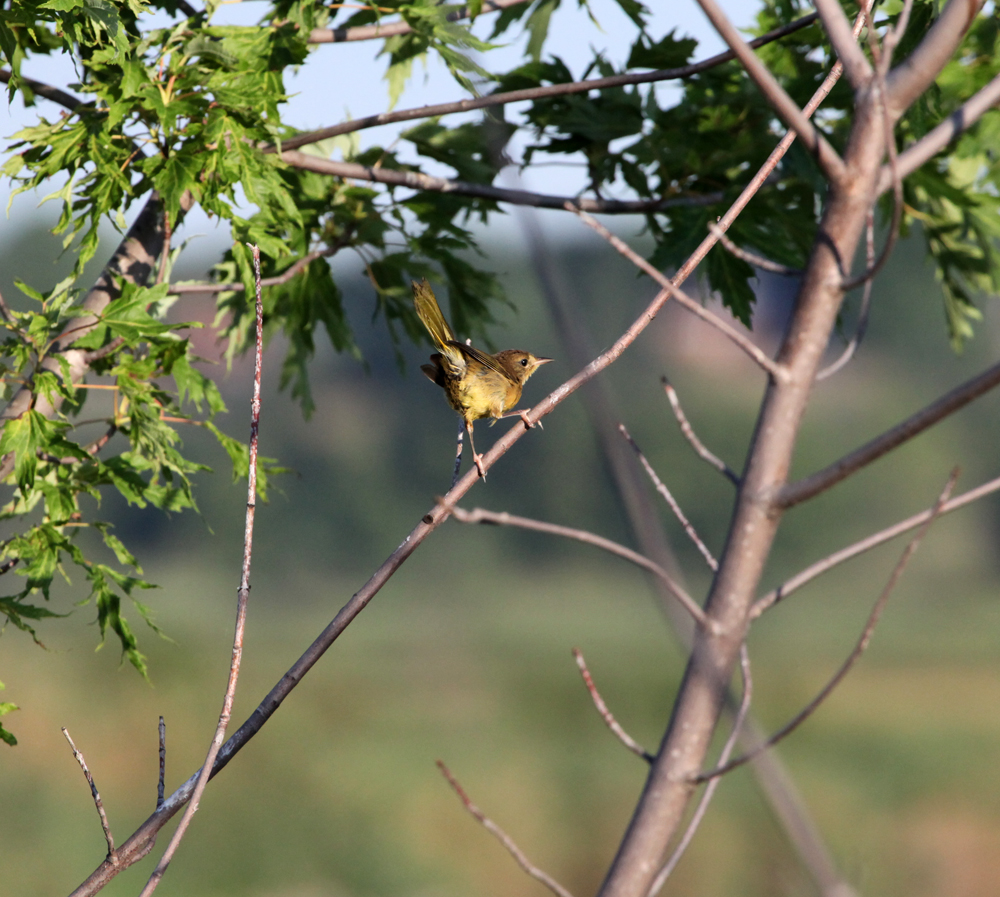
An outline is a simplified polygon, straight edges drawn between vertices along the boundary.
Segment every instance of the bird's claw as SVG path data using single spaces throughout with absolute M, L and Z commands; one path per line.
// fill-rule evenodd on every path
M 523 411 L 516 412 L 528 430 L 538 427 L 540 429 L 544 429 L 541 421 L 540 420 L 532 422 L 527 417 L 528 411 Z
M 486 479 L 486 471 L 483 465 L 483 455 L 479 454 L 473 453 L 473 461 L 481 478 Z

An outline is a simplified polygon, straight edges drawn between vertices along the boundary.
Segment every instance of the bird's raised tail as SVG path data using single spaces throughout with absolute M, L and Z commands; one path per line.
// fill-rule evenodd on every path
M 412 285 L 414 304 L 416 312 L 430 334 L 435 346 L 440 350 L 446 350 L 449 342 L 455 342 L 455 337 L 441 311 L 431 287 L 425 278 L 419 282 L 413 281 Z

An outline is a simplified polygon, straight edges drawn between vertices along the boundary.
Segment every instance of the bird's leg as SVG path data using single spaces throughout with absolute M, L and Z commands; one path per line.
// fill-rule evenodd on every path
M 516 410 L 507 412 L 492 421 L 491 424 L 497 420 L 516 416 L 520 418 L 527 429 L 532 429 L 536 427 L 540 429 L 544 429 L 541 420 L 532 422 L 528 420 L 527 415 L 531 409 L 526 410 Z
M 486 478 L 486 471 L 483 465 L 483 457 L 481 454 L 477 454 L 474 446 L 473 433 L 473 427 L 471 422 L 466 422 L 466 429 L 468 433 L 470 442 L 470 447 L 472 451 L 472 457 L 480 476 L 484 479 Z
M 456 450 L 455 461 L 453 473 L 453 477 L 450 488 L 454 488 L 460 475 L 461 463 L 464 445 L 464 437 L 465 427 L 464 422 L 460 418 L 458 428 Z

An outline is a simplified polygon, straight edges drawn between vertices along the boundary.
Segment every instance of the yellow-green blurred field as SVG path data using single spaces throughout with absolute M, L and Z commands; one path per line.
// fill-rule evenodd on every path
M 475 801 L 513 836 L 531 858 L 579 897 L 595 892 L 643 783 L 644 764 L 617 744 L 593 709 L 569 651 L 580 646 L 609 705 L 632 736 L 654 749 L 663 731 L 684 659 L 641 572 L 589 548 L 492 528 L 470 528 L 450 521 L 418 551 L 209 790 L 159 893 L 189 897 L 377 897 L 544 894 L 464 811 L 434 765 L 445 760 Z M 996 500 L 938 521 L 898 586 L 869 651 L 833 697 L 778 750 L 846 878 L 864 895 L 984 897 L 1000 890 L 1000 626 Z M 104 843 L 89 792 L 59 729 L 66 725 L 90 763 L 119 841 L 152 811 L 156 795 L 156 718 L 167 718 L 169 790 L 198 768 L 222 702 L 239 571 L 244 485 L 230 485 L 222 459 L 204 450 L 218 470 L 201 488 L 203 520 L 104 506 L 161 590 L 142 595 L 173 642 L 160 640 L 129 614 L 151 661 L 152 688 L 119 662 L 113 643 L 96 655 L 92 608 L 40 628 L 46 652 L 9 627 L 0 642 L 4 697 L 24 708 L 6 718 L 21 744 L 0 751 L 0 894 L 26 896 L 68 893 L 104 858 Z M 258 511 L 249 629 L 234 722 L 236 726 L 447 486 L 456 421 L 440 396 L 415 370 L 426 349 L 403 345 L 405 374 L 378 328 L 363 333 L 371 370 L 323 354 L 316 371 L 317 414 L 308 424 L 275 389 L 281 346 L 269 351 L 261 450 L 297 469 Z M 738 469 L 763 383 L 749 366 L 670 313 L 609 376 L 624 420 L 712 547 L 720 547 L 731 486 L 695 458 L 676 430 L 658 380 L 669 374 L 702 438 Z M 948 350 L 935 287 L 906 247 L 876 292 L 871 336 L 853 368 L 818 389 L 796 462 L 797 475 L 829 462 L 985 366 L 998 347 L 995 313 L 962 357 Z M 952 466 L 962 464 L 959 492 L 999 473 L 997 399 L 989 397 L 824 498 L 789 515 L 767 573 L 766 588 L 828 552 L 933 503 Z M 820 579 L 764 616 L 751 634 L 755 714 L 766 730 L 778 728 L 818 691 L 850 650 L 905 541 L 899 540 Z M 572 399 L 518 446 L 465 501 L 629 538 L 578 398 Z M 664 894 L 749 897 L 816 893 L 747 770 L 725 778 L 703 826 Z M 581 314 L 602 346 L 638 311 L 650 290 L 614 260 L 572 256 Z M 560 350 L 521 261 L 502 256 L 519 311 L 494 330 L 495 340 L 557 357 Z M 227 379 L 228 433 L 243 435 L 250 387 L 241 368 Z M 693 593 L 702 595 L 708 577 L 674 520 L 663 517 Z M 525 390 L 528 404 L 573 371 L 559 359 Z M 104 894 L 136 894 L 152 867 L 148 860 L 119 877 Z M 369 300 L 360 292 L 355 317 L 368 329 Z M 483 447 L 508 427 L 476 428 Z M 63 588 L 52 609 L 68 611 L 75 593 Z

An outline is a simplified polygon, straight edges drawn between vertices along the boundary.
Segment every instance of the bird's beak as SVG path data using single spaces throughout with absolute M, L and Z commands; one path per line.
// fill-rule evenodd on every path
M 536 366 L 552 361 L 554 359 L 547 357 L 536 357 L 534 358 Z

